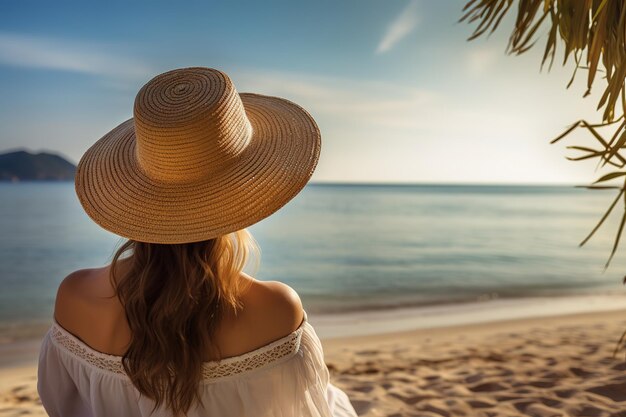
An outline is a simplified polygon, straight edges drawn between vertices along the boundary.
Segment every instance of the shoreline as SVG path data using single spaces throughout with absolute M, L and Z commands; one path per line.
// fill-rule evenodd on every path
M 310 320 L 322 340 L 347 337 L 383 335 L 389 333 L 402 332 L 420 329 L 455 327 L 483 323 L 489 324 L 502 321 L 571 315 L 626 310 L 626 294 L 594 294 L 551 297 L 532 297 L 513 299 L 494 299 L 486 301 L 378 310 L 370 310 L 330 314 L 320 313 L 311 315 Z
M 532 297 L 513 299 L 494 299 L 484 301 L 411 307 L 341 312 L 342 313 L 307 313 L 311 322 L 322 342 L 338 338 L 344 340 L 366 336 L 372 337 L 409 332 L 427 329 L 449 329 L 482 324 L 489 326 L 497 326 L 501 322 L 538 318 L 560 317 L 626 310 L 626 294 L 608 294 L 574 295 L 552 297 Z M 36 362 L 41 341 L 49 326 L 39 323 L 35 326 L 41 334 L 18 338 L 0 343 L 0 370 L 17 366 L 27 366 Z
M 321 339 L 325 352 L 331 357 L 338 351 L 348 348 L 363 348 L 369 345 L 391 344 L 401 342 L 415 341 L 420 338 L 434 340 L 441 342 L 448 342 L 453 339 L 461 339 L 467 341 L 480 341 L 481 338 L 496 335 L 512 335 L 518 332 L 530 331 L 565 326 L 572 329 L 577 326 L 619 325 L 624 324 L 610 338 L 608 342 L 613 348 L 626 330 L 626 309 L 604 311 L 584 312 L 546 316 L 539 316 L 488 321 L 437 327 L 428 327 L 382 333 L 345 336 Z M 623 355 L 626 362 L 626 346 Z

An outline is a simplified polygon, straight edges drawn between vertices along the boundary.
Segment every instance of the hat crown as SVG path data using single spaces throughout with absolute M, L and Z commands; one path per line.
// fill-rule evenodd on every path
M 252 128 L 239 95 L 229 77 L 220 71 L 210 68 L 194 67 L 174 70 L 156 76 L 142 87 L 136 97 L 134 105 L 134 118 L 136 141 L 136 155 L 140 166 L 147 175 L 157 180 L 167 182 L 187 182 L 201 179 L 215 173 L 236 160 L 248 145 L 252 135 Z

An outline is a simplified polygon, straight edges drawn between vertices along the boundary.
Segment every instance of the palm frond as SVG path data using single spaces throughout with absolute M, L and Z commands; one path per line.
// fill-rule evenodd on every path
M 491 33 L 497 29 L 505 15 L 512 9 L 512 5 L 516 2 L 518 7 L 513 29 L 509 38 L 507 53 L 518 55 L 524 53 L 538 40 L 539 28 L 548 25 L 547 36 L 541 66 L 550 60 L 550 67 L 558 46 L 563 45 L 563 66 L 568 62 L 569 57 L 573 55 L 576 62 L 573 77 L 579 69 L 587 69 L 587 88 L 584 94 L 589 94 L 599 72 L 605 73 L 606 86 L 599 104 L 604 109 L 603 120 L 611 121 L 615 114 L 615 108 L 618 104 L 622 106 L 622 113 L 626 108 L 619 98 L 625 88 L 626 70 L 626 3 L 622 0 L 482 0 L 468 2 L 459 21 L 478 24 L 467 40 L 475 39 L 486 33 Z

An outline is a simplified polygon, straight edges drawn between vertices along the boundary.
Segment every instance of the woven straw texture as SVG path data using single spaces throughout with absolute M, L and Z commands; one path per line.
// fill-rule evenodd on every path
M 79 163 L 75 181 L 76 193 L 87 214 L 101 227 L 123 237 L 143 242 L 176 244 L 205 240 L 245 228 L 265 218 L 282 207 L 306 185 L 316 167 L 321 147 L 320 132 L 313 118 L 301 107 L 285 99 L 248 93 L 238 93 L 227 75 L 217 70 L 203 67 L 194 67 L 174 70 L 158 75 L 141 88 L 135 99 L 134 117 L 122 123 L 99 140 L 84 154 Z

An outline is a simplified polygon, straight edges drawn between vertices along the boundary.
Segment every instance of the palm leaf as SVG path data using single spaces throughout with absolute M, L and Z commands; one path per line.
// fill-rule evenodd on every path
M 607 269 L 609 265 L 615 254 L 619 244 L 624 227 L 626 223 L 626 210 L 624 210 L 621 221 L 619 226 L 611 253 L 605 265 L 605 269 Z
M 579 246 L 583 246 L 596 232 L 601 226 L 608 217 L 620 199 L 620 198 L 624 192 L 624 190 L 620 190 L 620 191 L 615 199 L 609 207 L 603 216 L 600 220 L 588 235 L 579 245 Z

